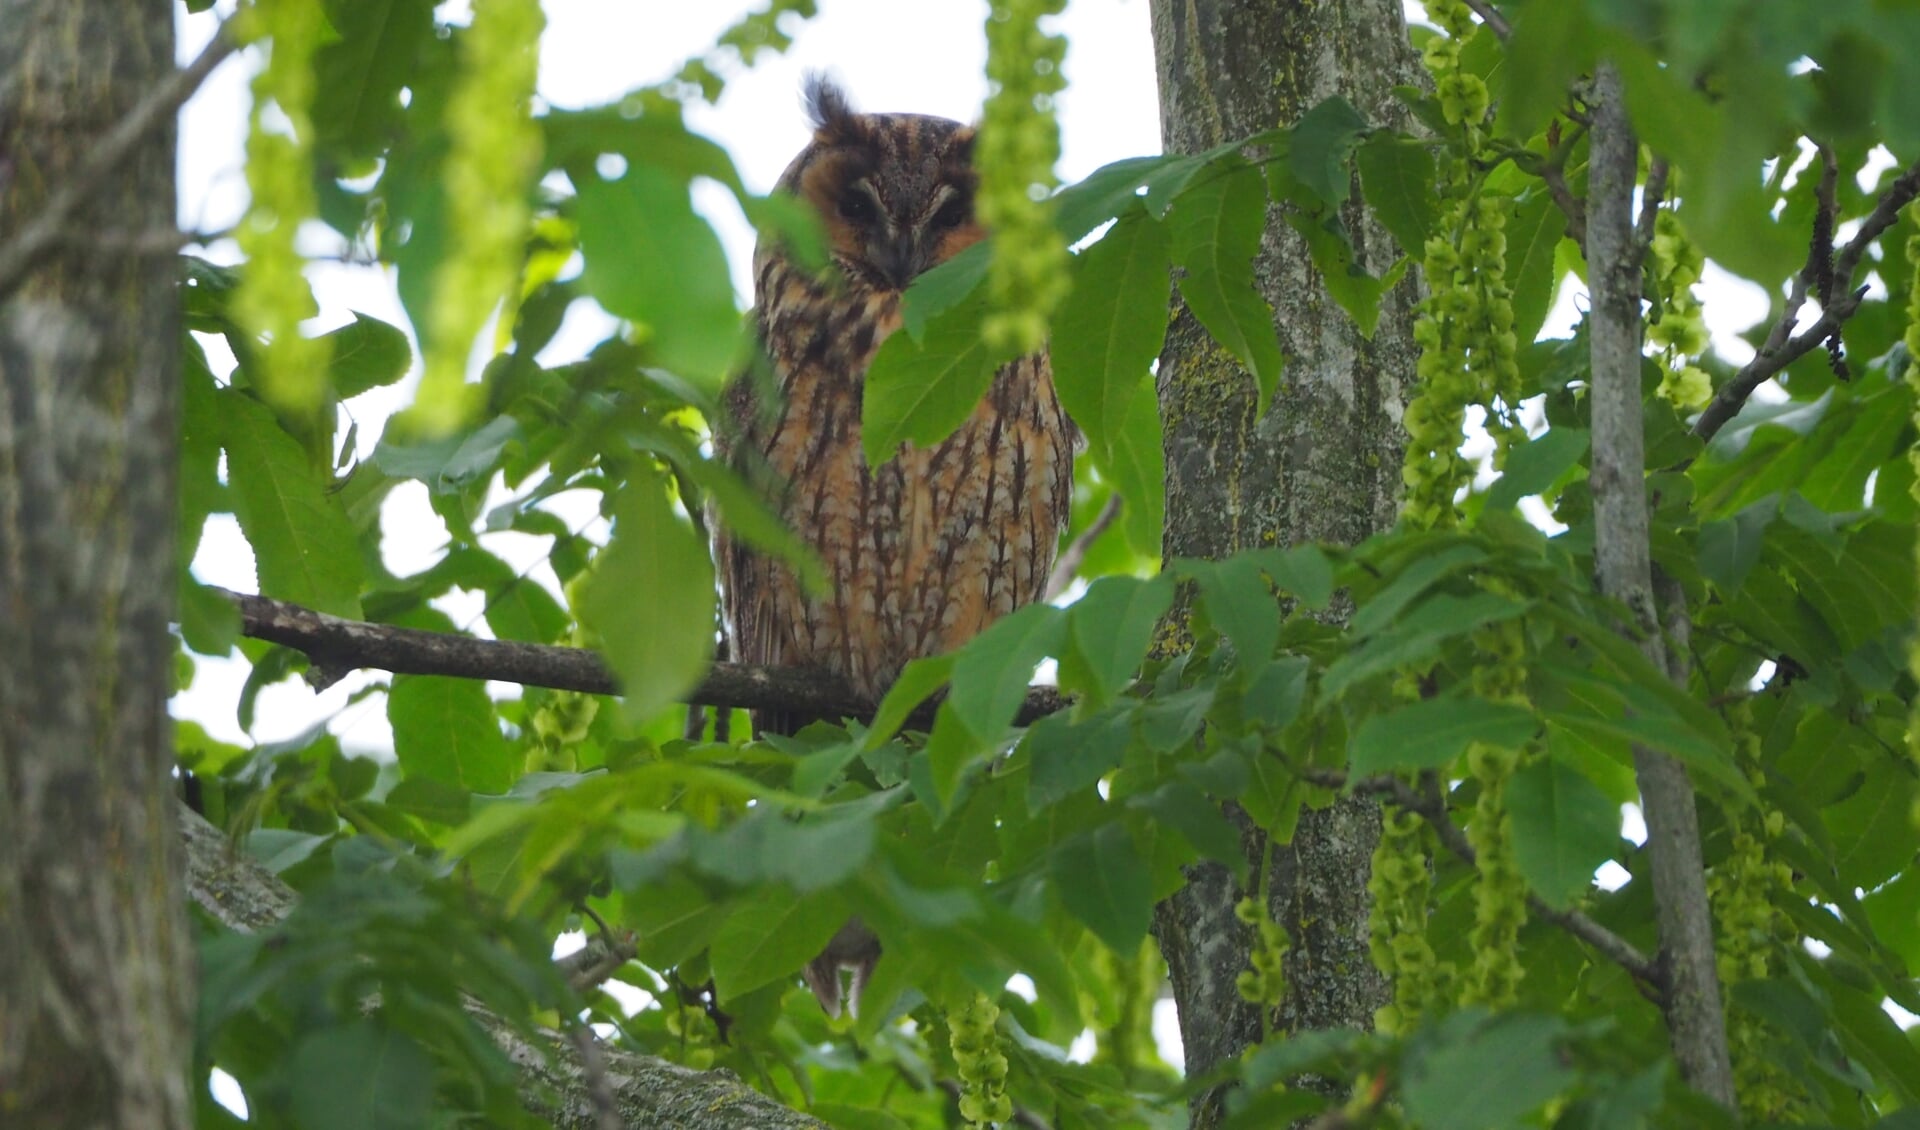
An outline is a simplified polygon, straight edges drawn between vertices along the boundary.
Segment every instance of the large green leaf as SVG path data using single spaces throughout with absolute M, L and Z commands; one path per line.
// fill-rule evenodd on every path
M 1063 905 L 1118 954 L 1135 954 L 1150 925 L 1153 905 L 1150 873 L 1125 827 L 1120 822 L 1108 822 L 1059 846 L 1049 857 L 1049 872 Z
M 1288 163 L 1292 175 L 1328 208 L 1337 208 L 1346 203 L 1351 193 L 1351 175 L 1347 167 L 1349 157 L 1369 128 L 1367 120 L 1345 97 L 1334 95 L 1318 103 L 1302 116 L 1292 132 Z
M 1521 498 L 1546 491 L 1562 475 L 1577 464 L 1588 448 L 1589 433 L 1584 430 L 1563 427 L 1553 428 L 1511 451 L 1501 476 L 1488 491 L 1486 505 L 1487 510 L 1511 509 Z
M 798 973 L 802 966 L 818 955 L 846 920 L 848 911 L 841 899 L 816 893 L 803 897 L 777 883 L 759 890 L 754 898 L 743 900 L 713 935 L 709 953 L 715 987 L 723 1002 Z
M 1419 603 L 1392 628 L 1372 638 L 1331 665 L 1322 679 L 1322 692 L 1334 697 L 1351 684 L 1430 657 L 1444 641 L 1471 633 L 1487 625 L 1523 614 L 1530 605 L 1484 590 L 1463 598 L 1443 593 Z
M 1424 244 L 1436 220 L 1438 199 L 1435 194 L 1435 163 L 1424 142 L 1383 131 L 1372 136 L 1357 149 L 1356 160 L 1366 201 L 1378 220 L 1392 234 L 1405 254 L 1418 258 L 1424 255 Z
M 656 167 L 635 162 L 618 181 L 583 175 L 576 186 L 580 247 L 586 261 L 582 280 L 587 291 L 611 313 L 635 323 L 644 347 L 656 362 L 716 394 L 744 345 L 726 256 L 712 228 L 692 209 L 687 182 Z
M 1523 744 L 1538 730 L 1538 723 L 1531 711 L 1513 705 L 1466 697 L 1441 697 L 1416 702 L 1389 713 L 1368 718 L 1354 735 L 1351 748 L 1352 772 L 1358 777 L 1391 770 L 1431 769 L 1444 767 L 1463 753 L 1470 742 L 1477 741 L 1510 748 Z
M 366 1019 L 320 1029 L 302 1036 L 292 1050 L 285 1074 L 291 1081 L 291 1110 L 299 1125 L 310 1127 L 363 1127 L 369 1130 L 409 1130 L 429 1124 L 435 1089 L 435 1061 L 409 1035 Z
M 1544 190 L 1518 201 L 1506 224 L 1507 254 L 1505 264 L 1505 279 L 1513 294 L 1514 332 L 1521 345 L 1533 342 L 1539 334 L 1554 297 L 1555 261 L 1558 247 L 1565 235 L 1567 217 Z
M 371 160 L 380 153 L 402 111 L 400 93 L 416 76 L 416 58 L 421 45 L 433 36 L 435 0 L 335 0 L 325 5 L 327 20 L 338 35 L 322 46 L 314 55 L 312 120 L 318 146 L 350 160 Z
M 1278 599 L 1265 575 L 1258 558 L 1250 555 L 1235 555 L 1217 562 L 1183 562 L 1180 570 L 1198 582 L 1209 618 L 1233 643 L 1242 663 L 1255 668 L 1270 659 L 1279 636 L 1281 621 Z
M 1125 503 L 1121 521 L 1128 543 L 1135 554 L 1154 560 L 1160 556 L 1164 527 L 1166 480 L 1162 428 L 1157 398 L 1150 393 L 1133 398 L 1126 419 L 1108 447 L 1093 450 L 1095 464 L 1102 477 L 1109 481 Z
M 385 322 L 355 311 L 353 322 L 323 335 L 330 348 L 328 378 L 335 395 L 344 400 L 374 388 L 393 384 L 406 375 L 412 359 L 411 348 L 403 331 Z
M 1147 580 L 1128 577 L 1105 577 L 1094 582 L 1083 596 L 1068 609 L 1069 637 L 1076 661 L 1072 668 L 1084 676 L 1082 683 L 1067 687 L 1086 691 L 1095 703 L 1104 703 L 1125 688 L 1143 661 L 1156 624 L 1173 602 L 1173 581 L 1163 575 Z
M 888 690 L 879 707 L 866 734 L 864 749 L 877 749 L 898 732 L 917 707 L 947 683 L 953 670 L 954 657 L 951 653 L 915 659 L 909 662 Z
M 959 722 L 981 741 L 996 742 L 1023 702 L 1036 665 L 1046 656 L 1057 655 L 1066 630 L 1066 613 L 1049 605 L 1037 604 L 1020 609 L 990 626 L 961 650 L 954 665 L 950 703 Z
M 1252 261 L 1265 229 L 1267 197 L 1255 170 L 1249 166 L 1228 163 L 1215 175 L 1195 183 L 1174 199 L 1170 217 L 1174 261 L 1186 271 L 1179 288 L 1193 314 L 1215 339 L 1253 373 L 1258 391 L 1256 411 L 1262 411 L 1277 387 L 1284 360 L 1275 331 L 1273 311 L 1256 287 Z
M 1134 210 L 1078 258 L 1074 288 L 1053 318 L 1054 335 L 1050 352 L 1055 383 L 1062 404 L 1097 449 L 1109 449 L 1123 428 L 1132 403 L 1148 385 L 1146 376 L 1161 347 L 1172 286 L 1168 262 L 1170 242 L 1165 225 L 1148 220 L 1143 210 Z
M 1620 849 L 1620 810 L 1601 790 L 1577 770 L 1549 756 L 1518 770 L 1506 784 L 1516 866 L 1530 887 L 1551 906 L 1565 908 L 1590 887 L 1596 869 Z
M 358 594 L 362 583 L 361 557 L 352 526 L 326 483 L 293 436 L 284 431 L 266 405 L 235 389 L 218 393 L 222 442 L 227 452 L 230 495 L 235 515 L 253 550 L 262 594 L 342 617 L 360 618 Z
M 596 559 L 578 611 L 584 624 L 596 634 L 602 651 L 617 678 L 629 716 L 641 720 L 685 696 L 705 671 L 715 645 L 713 568 L 708 550 L 690 526 L 675 516 L 659 477 L 644 474 L 630 481 L 616 503 L 613 540 Z
M 1022 744 L 1030 764 L 1027 806 L 1036 812 L 1092 786 L 1101 777 L 1119 766 L 1130 739 L 1130 717 L 1124 709 L 1114 708 L 1087 719 L 1075 719 L 1065 712 L 1049 715 L 1029 727 Z
M 397 675 L 388 693 L 388 717 L 394 733 L 395 755 L 407 777 L 421 777 L 472 793 L 502 794 L 508 790 L 516 775 L 512 752 L 501 733 L 492 704 L 482 683 L 473 680 L 434 676 Z
M 1457 1013 L 1426 1034 L 1421 1051 L 1408 1063 L 1403 1094 L 1407 1115 L 1425 1130 L 1478 1130 L 1519 1125 L 1522 1116 L 1544 1104 L 1574 1080 L 1574 1073 L 1555 1049 L 1554 1039 L 1565 1031 L 1558 1018 L 1517 1014 L 1488 1019 L 1482 1013 Z
M 959 428 L 980 404 L 1001 364 L 1010 359 L 1007 352 L 990 347 L 980 335 L 980 320 L 986 306 L 984 293 L 931 319 L 920 342 L 903 332 L 890 335 L 878 350 L 865 377 L 861 422 L 863 451 L 869 464 L 876 467 L 890 460 L 903 442 L 926 446 L 938 443 Z

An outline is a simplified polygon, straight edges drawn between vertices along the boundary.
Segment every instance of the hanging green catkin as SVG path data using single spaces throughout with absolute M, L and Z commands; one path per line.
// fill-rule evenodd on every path
M 251 202 L 234 235 L 247 261 L 231 308 L 235 321 L 265 342 L 248 379 L 283 416 L 297 420 L 315 419 L 325 403 L 328 348 L 324 341 L 301 335 L 300 322 L 316 313 L 295 241 L 299 224 L 316 213 L 310 144 L 313 134 L 311 111 L 315 87 L 313 58 L 327 24 L 319 0 L 264 0 L 241 8 L 236 15 L 240 36 L 249 43 L 271 43 L 268 62 L 253 79 L 245 167 Z M 271 103 L 287 121 L 285 131 L 267 128 L 265 110 Z M 309 454 L 324 467 L 331 453 L 318 449 Z
M 1009 1061 L 1000 1049 L 997 1028 L 999 1008 L 983 994 L 974 994 L 959 1008 L 950 1012 L 948 1019 L 952 1052 L 961 1084 L 960 1113 L 975 1130 L 988 1130 L 992 1125 L 1008 1122 L 1013 1116 L 1012 1105 L 1004 1090 Z
M 817 3 L 813 0 L 772 0 L 765 9 L 747 13 L 721 33 L 710 50 L 687 61 L 675 76 L 657 89 L 676 97 L 689 97 L 692 91 L 709 104 L 717 102 L 725 87 L 727 76 L 722 71 L 737 63 L 741 67 L 753 67 L 763 50 L 783 54 L 792 44 L 792 34 L 782 23 L 812 19 L 817 13 Z
M 973 160 L 981 178 L 976 198 L 976 215 L 996 238 L 988 278 L 992 308 L 981 330 L 990 345 L 1015 353 L 1033 352 L 1044 344 L 1050 314 L 1068 290 L 1068 254 L 1052 226 L 1048 192 L 1058 183 L 1053 170 L 1059 155 L 1059 131 L 1052 97 L 1064 88 L 1065 38 L 1042 31 L 1040 19 L 1061 12 L 1065 0 L 994 0 L 986 25 L 987 73 L 991 91 L 985 105 Z
M 1910 268 L 1910 288 L 1906 313 L 1909 321 L 1903 338 L 1908 357 L 1905 379 L 1915 396 L 1914 418 L 1916 425 L 1920 425 L 1920 233 L 1908 238 L 1905 251 Z M 1911 755 L 1920 763 L 1920 703 L 1917 703 L 1909 722 L 1908 739 Z M 1915 471 L 1915 479 L 1911 489 L 1916 499 L 1920 499 L 1920 441 L 1916 441 L 1908 454 Z M 1910 645 L 1909 666 L 1916 679 L 1920 679 L 1920 634 L 1916 636 Z M 1916 546 L 1916 573 L 1920 575 L 1920 546 Z M 1920 802 L 1916 802 L 1914 818 L 1920 824 Z M 1920 219 L 1920 207 L 1910 208 L 1910 215 Z
M 466 383 L 467 362 L 477 335 L 490 316 L 513 294 L 531 220 L 529 193 L 541 159 L 541 134 L 531 117 L 531 101 L 537 76 L 538 46 L 545 19 L 537 0 L 475 0 L 472 21 L 462 38 L 461 70 L 446 110 L 450 147 L 443 171 L 450 230 L 459 236 L 437 271 L 425 338 L 425 370 L 413 414 L 417 423 L 432 434 L 454 429 L 466 421 L 479 400 L 480 387 Z

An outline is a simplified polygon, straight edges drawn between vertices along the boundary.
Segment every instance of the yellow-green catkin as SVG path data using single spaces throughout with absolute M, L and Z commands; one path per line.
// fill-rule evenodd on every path
M 1527 918 L 1526 885 L 1515 860 L 1506 788 L 1508 782 L 1525 759 L 1526 750 L 1473 741 L 1468 748 L 1466 765 L 1481 789 L 1467 834 L 1475 849 L 1478 882 L 1475 888 L 1475 923 L 1471 936 L 1475 962 L 1464 987 L 1465 1001 L 1498 1008 L 1513 1005 L 1524 970 L 1518 955 L 1518 935 Z M 1524 627 L 1511 620 L 1481 628 L 1472 638 L 1478 655 L 1472 677 L 1475 694 L 1486 701 L 1526 705 L 1527 658 Z
M 1013 1116 L 1012 1103 L 1004 1091 L 1008 1062 L 1000 1047 L 997 1026 L 999 1008 L 983 994 L 974 994 L 960 1008 L 949 1012 L 950 1045 L 961 1084 L 960 1112 L 971 1128 L 987 1130 L 994 1125 L 1008 1122 Z
M 1020 354 L 1038 349 L 1046 339 L 1049 316 L 1069 287 L 1067 250 L 1052 227 L 1048 193 L 1058 183 L 1053 169 L 1059 155 L 1059 133 L 1053 98 L 1064 86 L 1062 67 L 1067 41 L 1042 29 L 1041 19 L 1061 12 L 1065 0 L 993 0 L 986 25 L 988 94 L 974 155 L 979 178 L 975 213 L 996 239 L 988 279 L 992 307 L 981 329 L 990 346 Z
M 1708 891 L 1715 924 L 1716 966 L 1721 982 L 1730 987 L 1745 981 L 1767 980 L 1777 974 L 1796 936 L 1791 923 L 1779 908 L 1778 898 L 1792 898 L 1792 869 L 1770 849 L 1786 830 L 1784 814 L 1764 805 L 1727 809 L 1731 848 L 1708 876 Z M 1727 1024 L 1730 1055 L 1742 1114 L 1753 1123 L 1792 1123 L 1806 1113 L 1806 1093 L 1796 1080 L 1778 1066 L 1767 1045 L 1774 1037 L 1760 1018 L 1736 1005 L 1728 1009 Z M 1726 712 L 1735 740 L 1736 761 L 1758 793 L 1766 784 L 1760 764 L 1760 740 L 1753 727 L 1750 703 L 1740 702 Z
M 443 173 L 451 232 L 459 233 L 453 249 L 437 270 L 425 338 L 424 374 L 414 410 L 415 421 L 428 432 L 443 432 L 464 424 L 479 401 L 480 388 L 465 381 L 468 359 L 478 332 L 506 298 L 513 295 L 531 221 L 530 192 L 540 164 L 542 135 L 530 116 L 544 16 L 538 0 L 474 0 L 472 23 L 462 35 L 460 73 L 446 110 L 450 146 Z
M 1291 940 L 1284 927 L 1270 915 L 1262 898 L 1245 897 L 1235 905 L 1235 917 L 1254 930 L 1255 937 L 1249 956 L 1249 968 L 1241 971 L 1236 978 L 1237 991 L 1244 1000 L 1276 1009 L 1285 999 L 1287 984 L 1284 969 L 1284 959 L 1291 947 Z
M 319 0 L 259 0 L 236 13 L 240 36 L 249 43 L 270 43 L 268 62 L 253 79 L 246 168 L 251 203 L 234 236 L 247 261 L 231 310 L 236 322 L 265 341 L 249 380 L 283 416 L 303 421 L 317 417 L 325 403 L 328 348 L 324 341 L 303 336 L 299 323 L 316 312 L 295 240 L 299 225 L 317 212 L 313 185 L 311 109 L 315 90 L 313 59 L 328 26 Z M 265 111 L 271 103 L 285 120 L 283 128 L 269 128 Z M 325 464 L 330 453 L 314 450 L 313 457 Z
M 1654 235 L 1649 250 L 1649 264 L 1661 302 L 1660 317 L 1648 327 L 1648 341 L 1661 351 L 1664 371 L 1658 393 L 1679 411 L 1700 411 L 1712 399 L 1713 391 L 1710 377 L 1696 362 L 1710 340 L 1701 304 L 1691 288 L 1699 282 L 1704 265 L 1704 254 L 1689 240 L 1677 215 L 1664 209 L 1657 214 Z
M 1369 880 L 1369 947 L 1374 964 L 1393 981 L 1394 1001 L 1375 1013 L 1376 1028 L 1389 1034 L 1409 1031 L 1433 1008 L 1445 1005 L 1448 979 L 1425 935 L 1432 887 L 1426 840 L 1430 834 L 1423 819 L 1412 812 L 1390 808 L 1385 812 L 1383 832 L 1375 850 Z
M 1910 267 L 1910 290 L 1906 312 L 1908 321 L 1904 337 L 1908 360 L 1905 378 L 1915 397 L 1914 418 L 1916 425 L 1920 425 L 1920 233 L 1909 237 L 1905 250 Z M 1920 761 L 1920 701 L 1909 721 L 1908 740 L 1911 753 L 1916 761 Z M 1916 473 L 1912 490 L 1916 499 L 1920 499 L 1920 440 L 1908 452 Z M 1920 635 L 1916 635 L 1910 646 L 1909 666 L 1916 679 L 1920 679 Z M 1920 576 L 1920 545 L 1916 545 L 1916 574 Z M 1911 216 L 1920 217 L 1920 206 L 1909 210 Z M 1920 807 L 1916 807 L 1916 820 L 1920 820 Z
M 1481 193 L 1472 158 L 1487 142 L 1483 123 L 1490 101 L 1484 82 L 1460 66 L 1461 42 L 1474 26 L 1469 9 L 1459 0 L 1427 0 L 1427 15 L 1447 34 L 1431 38 L 1422 51 L 1423 62 L 1432 73 L 1443 114 L 1461 132 L 1440 162 L 1440 229 L 1420 252 L 1430 294 L 1421 306 L 1413 335 L 1422 352 L 1415 369 L 1421 383 L 1402 420 L 1409 436 L 1402 476 L 1407 488 L 1403 511 L 1417 527 L 1445 527 L 1456 522 L 1455 495 L 1473 479 L 1474 466 L 1459 454 L 1468 406 L 1480 403 L 1486 410 L 1486 427 L 1495 440 L 1497 465 L 1524 431 L 1513 414 L 1520 397 L 1517 339 L 1511 289 L 1505 281 L 1506 199 Z

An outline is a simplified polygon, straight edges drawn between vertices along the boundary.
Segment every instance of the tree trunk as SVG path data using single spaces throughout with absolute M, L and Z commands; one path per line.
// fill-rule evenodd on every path
M 85 186 L 91 198 L 17 288 L 0 294 L 0 742 L 0 1011 L 0 1108 L 9 1127 L 189 1127 L 191 948 L 180 901 L 168 705 L 174 657 L 168 626 L 173 601 L 178 338 L 175 255 L 162 238 L 175 227 L 174 132 L 167 114 L 108 178 Z M 173 5 L 167 0 L 0 0 L 0 244 L 19 235 L 105 133 L 173 69 Z
M 1269 412 L 1255 417 L 1255 382 L 1180 308 L 1159 362 L 1158 387 L 1164 420 L 1168 499 L 1165 556 L 1217 558 L 1245 549 L 1318 540 L 1351 545 L 1391 525 L 1396 516 L 1402 454 L 1401 404 L 1418 355 L 1411 334 L 1419 288 L 1410 279 L 1387 296 L 1377 332 L 1367 341 L 1325 293 L 1304 243 L 1273 209 L 1256 267 L 1258 283 L 1272 306 L 1288 364 Z M 1373 123 L 1404 126 L 1408 115 L 1390 92 L 1393 85 L 1425 81 L 1406 34 L 1399 0 L 1329 0 L 1316 4 L 1262 0 L 1155 0 L 1151 9 L 1160 91 L 1163 142 L 1168 153 L 1192 153 L 1279 124 L 1292 124 L 1326 96 L 1344 95 Z M 1287 959 L 1288 996 L 1272 1025 L 1282 1032 L 1368 1025 L 1388 994 L 1368 955 L 1366 881 L 1381 821 L 1377 805 L 1356 797 L 1304 815 L 1290 844 L 1271 846 L 1271 913 L 1288 929 L 1293 947 Z M 1190 1077 L 1210 1071 L 1262 1038 L 1261 1017 L 1236 994 L 1235 976 L 1247 966 L 1249 933 L 1232 915 L 1239 892 L 1225 867 L 1209 862 L 1190 869 L 1190 884 L 1158 909 L 1155 929 L 1171 972 Z M 1362 267 L 1378 276 L 1400 254 L 1384 230 L 1352 204 L 1346 217 Z M 1195 1099 L 1194 1126 L 1210 1127 L 1221 1117 L 1218 1093 Z M 1250 827 L 1243 839 L 1257 876 L 1267 839 Z

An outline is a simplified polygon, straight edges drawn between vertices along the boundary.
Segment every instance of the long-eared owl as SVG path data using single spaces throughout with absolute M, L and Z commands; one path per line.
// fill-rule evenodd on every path
M 1046 355 L 1027 355 L 1001 367 L 984 399 L 957 433 L 929 448 L 904 445 L 883 465 L 870 467 L 861 453 L 863 377 L 882 342 L 901 325 L 900 295 L 915 277 L 983 238 L 974 211 L 973 128 L 944 118 L 910 114 L 855 114 L 839 89 L 816 76 L 806 90 L 814 137 L 782 174 L 778 188 L 812 206 L 823 224 L 833 265 L 820 273 L 799 267 L 777 241 L 763 241 L 755 256 L 755 318 L 769 371 L 742 377 L 730 387 L 718 437 L 723 455 L 764 489 L 777 512 L 824 560 L 831 589 L 810 600 L 791 569 L 721 535 L 716 547 L 734 658 L 743 663 L 823 669 L 877 701 L 909 660 L 953 649 L 1010 611 L 1041 598 L 1069 515 L 1074 432 L 1056 398 Z M 805 969 L 805 980 L 828 1013 L 838 1016 L 843 998 L 839 971 L 853 972 L 846 1000 L 853 1008 L 880 952 L 875 936 L 854 918 Z M 754 721 L 762 732 L 793 732 L 806 718 L 759 714 Z

